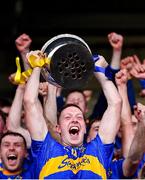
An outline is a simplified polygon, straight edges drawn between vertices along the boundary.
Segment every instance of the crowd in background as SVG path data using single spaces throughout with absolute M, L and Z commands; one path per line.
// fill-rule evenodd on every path
M 93 55 L 94 61 L 94 75 L 101 87 L 99 94 L 95 100 L 93 94 L 95 93 L 92 89 L 74 90 L 70 91 L 64 96 L 62 92 L 64 91 L 63 87 L 58 87 L 48 82 L 40 82 L 41 69 L 47 64 L 45 55 L 40 50 L 30 51 L 32 40 L 27 34 L 23 34 L 18 37 L 15 42 L 17 49 L 21 57 L 16 59 L 17 71 L 9 76 L 9 82 L 16 86 L 15 96 L 11 102 L 5 97 L 0 99 L 0 134 L 1 138 L 0 145 L 1 162 L 0 167 L 0 179 L 16 178 L 29 179 L 47 178 L 60 179 L 83 179 L 87 178 L 92 179 L 140 179 L 145 178 L 145 157 L 144 153 L 145 149 L 145 105 L 137 101 L 133 81 L 134 78 L 140 83 L 140 90 L 139 97 L 145 98 L 145 61 L 139 59 L 138 55 L 134 54 L 132 56 L 122 57 L 123 45 L 124 39 L 122 35 L 113 32 L 108 34 L 108 41 L 112 49 L 112 56 L 111 61 L 104 58 L 103 55 Z M 91 101 L 95 102 L 90 110 L 89 104 Z M 23 69 L 20 68 L 20 58 L 23 63 Z M 43 63 L 39 62 L 43 59 Z

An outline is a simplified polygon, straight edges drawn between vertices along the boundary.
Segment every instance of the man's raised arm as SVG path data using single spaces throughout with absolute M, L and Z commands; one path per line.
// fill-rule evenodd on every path
M 24 97 L 24 107 L 26 115 L 26 121 L 27 127 L 29 131 L 32 138 L 32 139 L 37 140 L 44 140 L 45 137 L 47 133 L 47 128 L 45 120 L 43 116 L 43 113 L 40 107 L 40 102 L 38 98 L 39 83 L 41 68 L 39 67 L 35 67 L 34 66 L 33 71 L 26 85 Z M 31 51 L 27 56 L 28 60 L 30 57 L 31 56 L 33 56 L 33 60 L 35 56 L 35 63 L 37 64 L 41 57 L 41 52 L 39 51 Z
M 99 56 L 99 60 L 95 62 L 95 76 L 100 83 L 105 96 L 106 97 L 108 106 L 101 120 L 101 122 L 99 130 L 99 135 L 103 143 L 106 144 L 114 142 L 115 138 L 120 126 L 120 119 L 122 102 L 116 87 L 115 86 L 112 81 L 108 79 L 105 75 L 104 71 L 106 67 L 108 64 L 104 58 L 105 57 Z

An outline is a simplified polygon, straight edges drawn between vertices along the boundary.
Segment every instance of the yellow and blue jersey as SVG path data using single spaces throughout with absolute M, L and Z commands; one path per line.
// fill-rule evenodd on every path
M 123 171 L 123 166 L 122 168 L 124 159 L 118 159 L 120 160 L 115 160 L 111 162 L 110 168 L 108 172 L 108 179 L 123 179 L 124 178 Z
M 48 133 L 44 141 L 43 142 L 39 141 L 32 141 L 32 155 L 33 153 L 36 159 L 35 174 L 35 178 L 45 179 L 49 178 L 54 179 L 87 179 L 85 178 L 94 179 L 92 178 L 99 179 L 106 179 L 106 172 L 108 169 L 112 160 L 114 144 L 108 144 L 104 145 L 101 141 L 100 137 L 97 134 L 97 136 L 94 140 L 87 144 L 85 144 L 80 147 L 72 147 L 68 146 L 66 147 L 60 144 L 51 137 L 49 133 Z
M 123 163 L 125 159 L 123 157 L 122 159 L 114 160 L 112 161 L 108 172 L 108 179 L 117 179 L 115 180 L 120 179 L 133 179 L 137 178 L 137 171 L 134 173 L 135 174 L 129 177 L 125 177 L 123 173 Z
M 23 165 L 22 169 L 20 170 L 22 171 L 10 172 L 8 171 L 3 168 L 3 164 L 1 162 L 0 165 L 0 179 L 34 179 L 34 169 L 33 162 L 32 164 L 29 160 L 25 159 Z

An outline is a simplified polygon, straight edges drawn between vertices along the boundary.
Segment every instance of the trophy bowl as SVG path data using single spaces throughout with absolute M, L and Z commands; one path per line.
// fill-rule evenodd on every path
M 75 35 L 69 34 L 60 34 L 47 41 L 43 46 L 41 50 L 50 59 L 50 63 L 47 67 L 43 67 L 41 73 L 44 79 L 49 82 L 59 87 L 62 87 L 66 89 L 76 89 L 84 87 L 88 82 L 90 78 L 93 74 L 94 69 L 94 65 L 92 53 L 89 47 L 83 39 Z

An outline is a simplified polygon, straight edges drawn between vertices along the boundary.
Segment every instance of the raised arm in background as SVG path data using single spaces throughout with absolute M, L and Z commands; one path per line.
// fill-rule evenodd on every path
M 129 176 L 133 175 L 136 171 L 141 160 L 142 160 L 145 149 L 145 145 L 144 141 L 145 137 L 145 106 L 140 103 L 138 103 L 136 109 L 137 107 L 136 116 L 139 120 L 138 125 L 138 127 L 136 132 L 132 143 L 127 157 L 124 162 L 123 167 L 123 172 L 126 177 Z
M 48 129 L 48 130 L 53 138 L 60 142 L 60 135 L 56 132 L 57 120 L 57 106 L 56 101 L 57 89 L 58 89 L 57 87 L 53 85 L 48 82 L 41 82 L 39 86 L 39 93 L 42 97 L 43 95 L 43 107 L 44 115 Z
M 27 62 L 26 54 L 30 52 L 28 51 L 31 49 L 29 49 L 32 42 L 32 40 L 29 35 L 28 35 L 24 33 L 25 34 L 20 35 L 15 41 L 15 43 L 16 47 L 20 54 L 23 61 L 24 69 L 25 70 L 27 70 L 29 68 L 29 64 Z
M 132 116 L 131 109 L 128 98 L 127 89 L 128 73 L 126 69 L 122 69 L 116 74 L 116 78 L 115 78 L 118 91 L 122 99 L 123 104 L 122 102 L 121 119 L 121 130 L 122 148 L 122 152 L 124 157 L 127 157 L 133 137 L 134 137 L 134 132 L 135 134 L 133 127 L 132 120 Z
M 16 91 L 11 107 L 8 117 L 6 121 L 6 125 L 8 130 L 10 131 L 17 132 L 21 134 L 25 137 L 27 144 L 28 149 L 31 145 L 31 140 L 30 135 L 27 129 L 23 127 L 22 126 L 22 117 L 23 103 L 23 99 L 25 88 L 25 84 L 20 84 L 19 86 L 18 84 Z
M 108 34 L 108 38 L 109 42 L 113 49 L 113 52 L 111 62 L 110 64 L 111 68 L 116 69 L 116 70 L 120 69 L 120 63 L 122 52 L 123 40 L 123 36 L 114 32 Z

